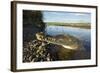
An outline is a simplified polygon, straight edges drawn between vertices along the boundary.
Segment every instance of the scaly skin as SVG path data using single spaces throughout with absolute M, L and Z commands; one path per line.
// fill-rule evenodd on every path
M 76 50 L 82 48 L 82 44 L 76 37 L 69 35 L 59 35 L 52 37 L 45 36 L 42 32 L 38 33 L 37 32 L 36 36 L 38 40 L 42 41 L 46 41 L 46 42 L 58 45 L 62 45 L 61 46 L 67 49 Z

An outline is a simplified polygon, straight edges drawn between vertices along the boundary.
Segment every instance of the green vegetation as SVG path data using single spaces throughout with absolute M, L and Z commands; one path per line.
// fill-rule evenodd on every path
M 91 28 L 90 23 L 69 23 L 57 22 L 47 22 L 46 24 L 50 26 L 52 25 L 53 26 L 65 26 L 74 27 L 83 28 L 90 29 Z

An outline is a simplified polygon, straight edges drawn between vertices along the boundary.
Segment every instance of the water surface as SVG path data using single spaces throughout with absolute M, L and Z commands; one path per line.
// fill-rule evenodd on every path
M 91 39 L 90 41 L 91 37 L 91 30 L 89 29 L 82 28 L 72 27 L 58 26 L 47 26 L 45 30 L 46 32 L 46 34 L 54 36 L 54 35 L 58 35 L 63 34 L 61 35 L 65 34 L 63 35 L 68 35 L 68 34 L 76 37 L 80 40 L 82 41 L 84 48 L 85 46 L 86 51 L 90 52 L 91 44 Z

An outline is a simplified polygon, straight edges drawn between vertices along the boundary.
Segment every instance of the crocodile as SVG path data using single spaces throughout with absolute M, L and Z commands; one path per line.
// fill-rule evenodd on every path
M 81 48 L 83 48 L 81 41 L 77 38 L 73 36 L 68 34 L 69 35 L 63 35 L 49 36 L 46 35 L 42 32 L 38 32 L 40 33 L 36 33 L 36 36 L 37 40 L 43 41 L 57 45 L 61 45 L 63 47 L 67 49 L 73 50 L 77 50 Z

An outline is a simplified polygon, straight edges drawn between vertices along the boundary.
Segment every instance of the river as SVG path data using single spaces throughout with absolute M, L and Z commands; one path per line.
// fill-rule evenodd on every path
M 80 28 L 74 27 L 60 26 L 48 26 L 45 28 L 46 34 L 54 36 L 54 35 L 58 35 L 61 34 L 63 35 L 63 34 L 66 35 L 68 34 L 76 37 L 80 40 L 82 41 L 83 45 L 86 50 L 86 51 L 90 53 L 91 49 L 91 30 L 90 29 Z

